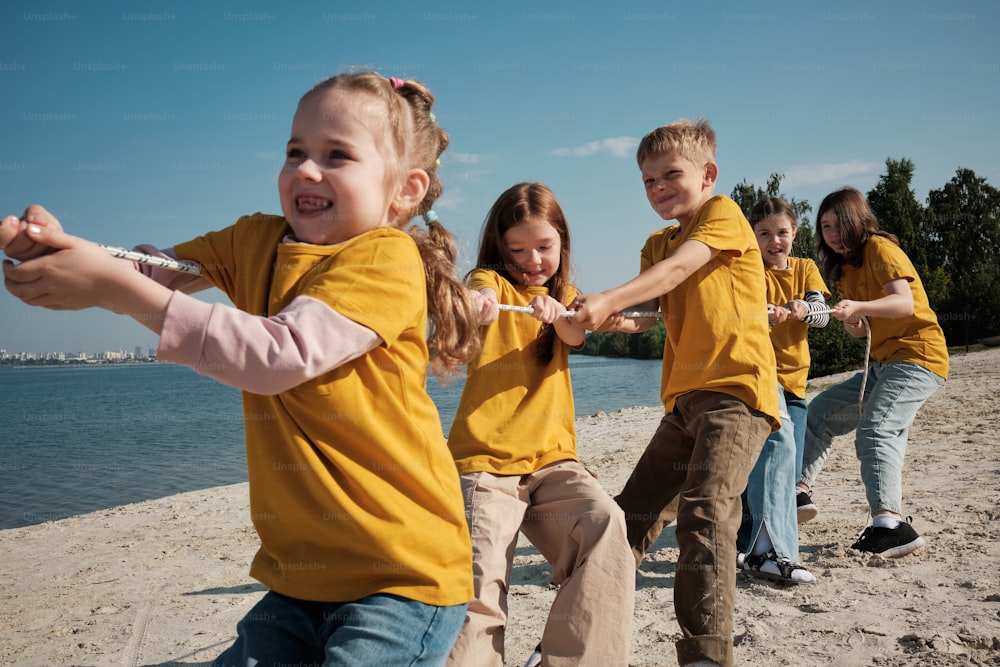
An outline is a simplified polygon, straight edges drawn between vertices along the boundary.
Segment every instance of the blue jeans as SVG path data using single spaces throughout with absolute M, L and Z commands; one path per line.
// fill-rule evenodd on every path
M 757 540 L 761 526 L 765 525 L 775 552 L 778 556 L 797 561 L 799 552 L 797 512 L 795 501 L 795 485 L 798 479 L 793 421 L 786 408 L 786 392 L 779 386 L 778 393 L 781 422 L 781 429 L 769 435 L 749 475 L 746 491 L 743 496 L 743 519 L 737 539 L 738 550 L 749 554 Z
M 801 398 L 789 391 L 783 390 L 787 411 L 790 417 L 794 430 L 794 438 L 796 451 L 795 468 L 797 481 L 802 470 L 806 432 L 807 410 L 807 402 L 805 398 Z
M 861 412 L 857 403 L 864 373 L 859 373 L 842 383 L 827 389 L 814 398 L 808 407 L 806 440 L 801 480 L 811 488 L 830 452 L 833 438 L 855 431 L 855 446 L 868 503 L 872 513 L 885 510 L 898 514 L 902 514 L 902 472 L 909 428 L 922 404 L 945 382 L 943 378 L 912 362 L 873 363 L 867 370 L 868 378 Z
M 437 607 L 390 594 L 376 594 L 356 601 L 343 603 L 304 601 L 269 591 L 237 625 L 238 637 L 234 644 L 215 660 L 212 667 L 268 667 L 279 664 L 383 667 L 389 665 L 436 666 L 443 665 L 461 628 L 467 605 Z

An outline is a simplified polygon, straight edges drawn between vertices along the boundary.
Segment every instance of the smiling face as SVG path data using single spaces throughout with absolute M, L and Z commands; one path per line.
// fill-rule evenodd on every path
M 561 242 L 558 230 L 545 219 L 537 217 L 527 217 L 503 233 L 503 241 L 508 256 L 514 265 L 509 272 L 519 286 L 544 286 L 559 271 L 561 255 Z
M 754 233 L 760 249 L 765 266 L 770 269 L 788 269 L 788 260 L 797 231 L 791 220 L 784 214 L 772 214 L 754 224 Z
M 333 89 L 311 93 L 302 99 L 294 116 L 284 164 L 277 180 L 282 211 L 298 241 L 315 244 L 332 244 L 341 243 L 361 233 L 389 224 L 392 211 L 392 198 L 390 168 L 383 157 L 384 143 L 377 129 L 380 109 L 376 98 L 366 94 Z
M 820 229 L 824 242 L 836 253 L 843 255 L 848 253 L 848 249 L 844 246 L 841 236 L 841 228 L 838 217 L 835 211 L 829 209 L 821 216 L 819 221 Z
M 712 191 L 717 175 L 717 168 L 714 162 L 710 162 L 701 167 L 674 151 L 649 157 L 642 162 L 640 169 L 647 197 L 653 209 L 665 220 L 677 220 L 683 228 L 692 220 L 702 206 L 712 195 Z

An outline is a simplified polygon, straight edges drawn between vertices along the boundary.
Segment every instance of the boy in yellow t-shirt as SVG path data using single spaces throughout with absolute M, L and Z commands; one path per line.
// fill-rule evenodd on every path
M 661 393 L 666 414 L 617 499 L 625 513 L 630 545 L 640 545 L 662 510 L 677 498 L 677 537 L 680 553 L 676 568 L 674 607 L 683 636 L 676 644 L 678 663 L 731 665 L 737 531 L 741 520 L 741 495 L 752 466 L 767 436 L 779 426 L 775 357 L 769 337 L 763 264 L 758 244 L 738 205 L 726 196 L 712 196 L 719 170 L 715 160 L 715 133 L 707 122 L 682 120 L 649 132 L 639 144 L 637 159 L 650 205 L 664 219 L 679 223 L 651 234 L 642 250 L 639 276 L 622 285 L 596 294 L 581 295 L 574 301 L 575 322 L 583 327 L 635 332 L 650 328 L 652 322 L 613 314 L 625 308 L 652 309 L 659 303 L 666 327 Z

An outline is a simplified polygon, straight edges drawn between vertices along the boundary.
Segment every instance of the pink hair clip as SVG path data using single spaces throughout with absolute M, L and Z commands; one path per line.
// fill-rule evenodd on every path
M 393 88 L 398 90 L 403 87 L 405 82 L 401 79 L 394 77 L 389 77 L 389 81 Z

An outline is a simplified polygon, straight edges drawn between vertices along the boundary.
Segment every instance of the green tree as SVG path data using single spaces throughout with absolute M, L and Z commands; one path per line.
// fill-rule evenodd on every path
M 752 207 L 759 201 L 769 195 L 764 190 L 744 180 L 735 186 L 730 196 L 740 207 L 745 216 L 749 217 Z
M 580 349 L 578 353 L 586 355 L 599 355 L 598 351 L 602 334 L 601 332 L 587 332 L 585 339 L 584 346 Z M 572 349 L 570 353 L 574 353 Z
M 745 216 L 749 218 L 752 208 L 760 201 L 769 197 L 781 197 L 795 210 L 798 232 L 791 251 L 794 256 L 811 258 L 815 259 L 816 255 L 813 226 L 808 217 L 813 207 L 807 202 L 798 200 L 782 193 L 780 186 L 784 175 L 773 173 L 769 176 L 765 189 L 744 180 L 735 186 L 730 197 L 739 205 Z
M 970 170 L 959 168 L 950 182 L 940 189 L 929 192 L 926 224 L 929 231 L 928 263 L 945 274 L 948 280 L 945 299 L 937 308 L 938 317 L 951 344 L 963 344 L 980 337 L 994 335 L 1000 332 L 1000 269 L 997 265 L 1000 253 L 1000 192 Z
M 591 332 L 586 335 L 584 346 L 579 352 L 583 354 L 612 357 L 624 357 L 640 359 L 662 359 L 665 340 L 665 328 L 662 321 L 658 320 L 652 328 L 645 332 L 637 334 L 628 334 L 621 332 Z
M 902 248 L 913 264 L 925 287 L 931 307 L 936 311 L 945 304 L 951 284 L 950 274 L 939 265 L 932 267 L 930 247 L 935 243 L 936 235 L 930 223 L 928 212 L 918 201 L 911 185 L 915 168 L 913 162 L 906 158 L 895 160 L 889 157 L 886 161 L 886 173 L 880 177 L 878 183 L 867 195 L 867 199 L 881 227 L 898 237 Z
M 663 355 L 663 351 L 666 337 L 665 327 L 662 320 L 657 320 L 653 327 L 642 333 L 630 336 L 629 341 L 629 357 L 639 359 L 661 359 Z
M 606 332 L 605 336 L 601 343 L 599 350 L 601 356 L 612 357 L 628 357 L 630 335 L 623 332 Z
M 586 337 L 584 346 L 581 352 L 582 354 L 612 357 L 628 357 L 630 344 L 629 339 L 630 335 L 622 332 L 589 332 Z
M 867 195 L 867 200 L 881 227 L 899 238 L 900 246 L 912 262 L 923 279 L 929 272 L 927 248 L 930 241 L 926 223 L 925 209 L 918 201 L 911 185 L 914 172 L 914 163 L 906 157 L 896 161 L 889 157 L 886 161 L 886 173 L 880 177 L 878 183 Z

